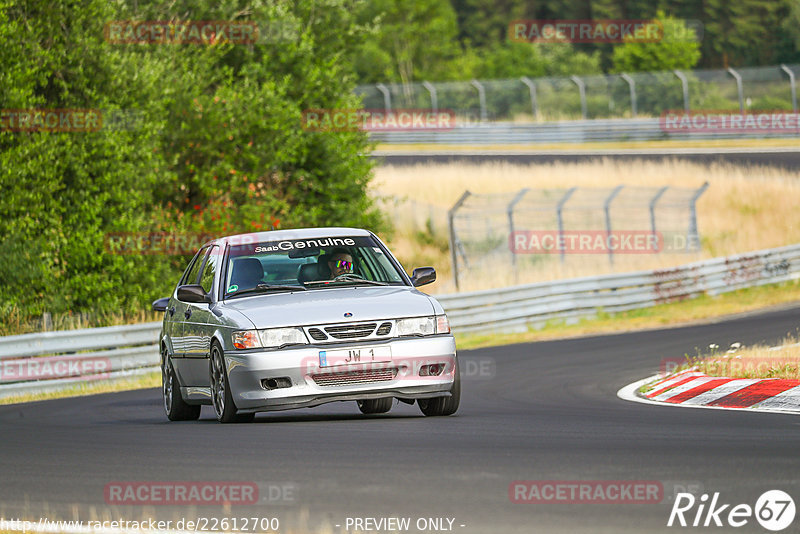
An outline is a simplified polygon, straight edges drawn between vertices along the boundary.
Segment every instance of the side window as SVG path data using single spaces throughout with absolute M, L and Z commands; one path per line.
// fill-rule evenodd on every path
M 203 248 L 205 249 L 201 249 L 195 257 L 194 261 L 182 280 L 180 285 L 196 284 L 197 282 L 199 271 L 202 265 L 204 256 L 207 248 Z
M 206 293 L 211 293 L 215 275 L 218 269 L 220 256 L 220 249 L 218 246 L 214 246 L 211 250 L 207 260 L 205 268 L 204 268 L 200 283 Z

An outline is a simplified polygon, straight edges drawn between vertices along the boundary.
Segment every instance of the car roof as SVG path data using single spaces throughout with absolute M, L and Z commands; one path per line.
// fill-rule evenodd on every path
M 295 239 L 308 239 L 330 237 L 361 236 L 368 236 L 373 235 L 368 230 L 348 227 L 318 227 L 314 228 L 305 228 L 278 230 L 240 234 L 222 237 L 210 242 L 224 246 L 227 242 L 233 245 L 251 243 L 256 243 L 268 241 Z

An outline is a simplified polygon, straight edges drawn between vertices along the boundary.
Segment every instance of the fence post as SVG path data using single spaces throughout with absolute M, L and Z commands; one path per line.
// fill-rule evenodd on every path
M 382 83 L 376 84 L 376 88 L 383 93 L 384 99 L 384 112 L 391 112 L 392 107 L 391 106 L 391 96 L 390 92 L 386 86 Z
M 457 255 L 457 238 L 454 225 L 454 219 L 456 212 L 463 204 L 470 195 L 470 191 L 466 190 L 462 195 L 448 212 L 449 238 L 450 243 L 451 259 L 456 290 L 458 291 L 459 287 L 459 279 Z
M 581 102 L 581 107 L 582 117 L 585 121 L 587 118 L 588 111 L 587 106 L 585 88 L 585 83 L 577 76 L 573 75 L 569 78 L 578 86 Z
M 514 274 L 515 282 L 517 281 L 518 277 L 515 246 L 514 243 L 514 233 L 515 229 L 514 225 L 513 214 L 515 207 L 522 199 L 529 190 L 528 188 L 524 188 L 519 191 L 508 205 L 507 208 L 507 214 L 509 226 L 509 246 L 511 255 L 512 269 Z
M 519 79 L 529 88 L 529 89 L 533 114 L 537 122 L 541 122 L 541 117 L 537 97 L 537 92 L 535 82 L 524 76 Z
M 743 87 L 741 75 L 736 71 L 732 68 L 728 67 L 727 72 L 733 76 L 736 81 L 740 109 L 740 113 L 744 113 L 744 106 Z
M 637 117 L 637 99 L 634 79 L 626 73 L 622 73 L 621 78 L 627 82 L 629 86 L 630 92 L 631 105 L 632 117 L 635 118 Z
M 679 70 L 676 69 L 672 71 L 676 76 L 681 81 L 682 85 L 685 112 L 688 114 L 690 110 L 688 81 L 687 77 Z
M 577 189 L 577 187 L 571 187 L 565 194 L 557 204 L 556 208 L 557 214 L 558 227 L 559 239 L 561 242 L 563 239 L 563 234 L 564 230 L 563 225 L 563 219 L 562 215 L 563 207 L 572 195 Z M 560 260 L 563 265 L 565 258 L 565 252 L 562 246 L 560 253 Z
M 795 114 L 798 111 L 797 106 L 796 81 L 794 73 L 783 63 L 780 68 L 789 76 L 791 90 L 793 111 Z
M 611 228 L 610 209 L 610 205 L 613 200 L 619 193 L 623 189 L 624 185 L 619 185 L 613 189 L 609 196 L 605 199 L 604 206 L 605 217 L 607 236 L 606 245 L 608 249 L 609 261 L 612 266 L 613 264 L 613 251 L 610 245 Z
M 487 122 L 487 113 L 486 106 L 485 91 L 483 85 L 477 80 L 473 79 L 470 83 L 478 90 L 479 102 L 481 113 L 481 122 Z
M 656 221 L 655 216 L 655 208 L 658 201 L 669 188 L 669 186 L 665 186 L 660 189 L 657 192 L 650 201 L 649 208 L 651 227 L 652 234 L 655 236 L 657 235 Z M 663 242 L 661 247 L 663 250 Z
M 698 199 L 704 192 L 708 188 L 709 184 L 708 182 L 704 182 L 704 184 L 695 192 L 690 201 L 690 218 L 687 239 L 687 250 L 690 250 L 690 243 L 692 244 L 692 248 L 699 247 L 699 235 L 697 223 L 696 208 L 696 203 Z
M 428 91 L 430 95 L 431 107 L 434 113 L 438 111 L 438 99 L 436 89 L 431 83 L 427 81 L 423 81 L 422 84 Z

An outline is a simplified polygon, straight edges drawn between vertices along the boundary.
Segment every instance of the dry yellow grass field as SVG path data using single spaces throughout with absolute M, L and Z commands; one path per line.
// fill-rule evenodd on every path
M 594 162 L 523 165 L 504 163 L 464 164 L 438 164 L 407 166 L 384 166 L 376 169 L 371 190 L 396 225 L 388 244 L 406 268 L 433 264 L 441 278 L 429 290 L 441 293 L 454 291 L 447 241 L 447 211 L 466 190 L 476 193 L 498 193 L 518 191 L 523 188 L 612 187 L 619 185 L 656 187 L 665 186 L 697 188 L 707 181 L 710 185 L 697 203 L 697 220 L 703 248 L 698 252 L 627 255 L 617 255 L 613 267 L 605 255 L 573 255 L 563 265 L 555 255 L 514 276 L 510 268 L 510 260 L 505 265 L 495 265 L 490 272 L 469 273 L 462 279 L 461 290 L 483 289 L 523 283 L 608 273 L 671 267 L 703 259 L 781 246 L 800 242 L 800 182 L 796 173 L 771 167 L 747 167 L 718 163 L 706 165 L 680 160 L 647 161 L 641 160 L 623 162 L 605 158 Z
M 782 345 L 775 347 L 770 347 L 763 345 L 744 347 L 739 343 L 734 343 L 726 350 L 720 350 L 720 346 L 712 344 L 709 348 L 709 354 L 701 355 L 694 358 L 687 358 L 687 364 L 682 368 L 696 367 L 698 371 L 714 377 L 741 378 L 765 378 L 800 379 L 800 345 L 797 338 L 790 336 L 785 339 Z

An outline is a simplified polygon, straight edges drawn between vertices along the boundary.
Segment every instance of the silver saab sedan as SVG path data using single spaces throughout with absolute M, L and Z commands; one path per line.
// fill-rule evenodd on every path
M 355 401 L 364 414 L 388 413 L 394 400 L 418 405 L 424 415 L 439 416 L 455 414 L 460 402 L 460 378 L 454 338 L 440 303 L 415 288 L 436 280 L 433 267 L 417 268 L 410 278 L 379 238 L 369 231 L 350 228 L 320 228 L 274 231 L 225 237 L 205 244 L 189 263 L 171 297 L 155 300 L 152 309 L 165 312 L 160 341 L 164 409 L 169 420 L 197 420 L 202 405 L 212 405 L 220 422 L 251 422 L 256 412 L 311 407 L 334 401 Z

